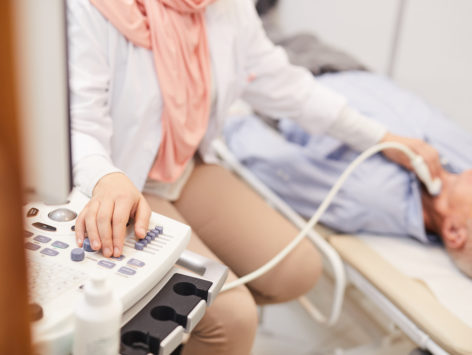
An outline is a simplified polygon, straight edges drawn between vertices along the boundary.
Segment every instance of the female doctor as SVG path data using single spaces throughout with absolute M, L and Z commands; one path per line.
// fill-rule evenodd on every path
M 86 231 L 95 251 L 101 249 L 105 256 L 119 256 L 122 252 L 126 224 L 130 216 L 134 218 L 137 237 L 144 237 L 152 209 L 188 224 L 194 229 L 189 248 L 198 253 L 221 261 L 231 269 L 230 280 L 256 269 L 287 245 L 298 232 L 293 226 L 268 206 L 244 184 L 218 164 L 210 143 L 221 131 L 227 109 L 238 98 L 243 98 L 256 110 L 267 115 L 291 117 L 309 132 L 330 134 L 361 150 L 381 141 L 397 141 L 405 143 L 425 157 L 434 177 L 440 168 L 436 151 L 423 142 L 396 136 L 348 107 L 344 98 L 318 84 L 306 70 L 288 64 L 285 54 L 267 39 L 251 0 L 68 0 L 69 49 L 74 180 L 79 189 L 92 198 L 78 218 L 76 228 L 77 243 L 82 245 Z M 250 354 L 257 324 L 256 304 L 283 302 L 300 296 L 313 286 L 321 271 L 320 257 L 311 244 L 305 241 L 274 269 L 246 286 L 219 295 L 191 335 L 183 350 L 183 354 Z M 394 161 L 409 167 L 402 154 L 388 151 L 387 156 Z

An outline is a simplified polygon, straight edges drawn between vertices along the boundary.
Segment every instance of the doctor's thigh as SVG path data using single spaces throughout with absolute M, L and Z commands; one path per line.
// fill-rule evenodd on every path
M 268 205 L 245 184 L 225 169 L 219 166 L 199 164 L 195 168 L 178 201 L 173 205 L 157 197 L 145 195 L 153 210 L 190 224 L 193 230 L 189 249 L 206 256 L 220 261 L 230 267 L 229 282 L 252 271 L 266 262 L 291 241 L 298 231 L 295 227 Z M 219 295 L 195 329 L 184 349 L 184 354 L 250 354 L 257 325 L 257 317 L 255 303 L 262 304 L 281 302 L 293 299 L 307 292 L 316 282 L 321 272 L 321 258 L 311 243 L 305 240 L 275 268 L 248 285 L 239 287 Z

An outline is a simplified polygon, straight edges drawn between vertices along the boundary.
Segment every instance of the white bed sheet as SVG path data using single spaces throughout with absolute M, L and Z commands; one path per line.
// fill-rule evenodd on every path
M 442 246 L 429 244 L 423 244 L 413 239 L 406 237 L 394 237 L 363 235 L 358 235 L 359 238 L 401 272 L 410 277 L 424 282 L 442 305 L 465 323 L 472 328 L 472 279 L 467 277 L 458 270 Z

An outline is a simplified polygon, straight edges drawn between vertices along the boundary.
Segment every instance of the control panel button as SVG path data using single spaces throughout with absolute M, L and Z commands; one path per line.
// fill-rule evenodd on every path
M 23 233 L 25 238 L 28 238 L 34 235 L 35 234 L 29 231 L 24 230 L 24 231 Z
M 41 247 L 40 245 L 29 242 L 25 243 L 25 248 L 29 250 L 33 250 L 34 251 L 40 249 Z
M 55 250 L 48 248 L 44 248 L 45 249 L 41 250 L 41 253 L 49 256 L 55 256 L 59 254 L 59 252 Z
M 69 247 L 69 244 L 65 243 L 61 241 L 54 241 L 52 245 L 54 247 L 62 249 L 65 249 Z
M 138 250 L 143 250 L 145 246 L 145 244 L 140 241 L 136 242 L 135 243 L 135 249 Z
M 87 238 L 85 238 L 83 244 L 83 249 L 88 252 L 95 252 L 95 250 L 91 248 L 90 240 Z
M 112 259 L 114 259 L 118 261 L 120 261 L 124 259 L 125 257 L 125 255 L 121 254 L 123 255 L 121 255 L 118 257 L 112 257 Z
M 41 243 L 47 243 L 52 240 L 51 239 L 51 238 L 41 235 L 37 235 L 37 236 L 33 238 L 35 240 Z
M 152 237 L 147 235 L 144 239 L 149 243 L 153 240 Z
M 76 262 L 84 260 L 85 254 L 84 250 L 81 248 L 75 248 L 71 250 L 71 260 Z
M 153 229 L 156 230 L 159 234 L 163 234 L 163 226 L 157 226 Z
M 59 222 L 65 222 L 73 220 L 77 217 L 77 213 L 74 211 L 70 210 L 66 208 L 59 208 L 49 212 L 48 217 L 53 220 Z
M 32 207 L 33 208 L 30 208 L 27 212 L 26 216 L 28 217 L 32 217 L 36 216 L 39 212 L 40 211 L 36 208 Z
M 72 225 L 71 227 L 71 231 L 75 231 L 75 225 Z
M 113 268 L 116 264 L 110 261 L 106 260 L 100 260 L 98 263 L 99 265 L 109 269 Z
M 127 264 L 130 265 L 131 265 L 139 267 L 143 267 L 145 264 L 145 263 L 137 259 L 133 258 L 129 260 Z
M 56 227 L 43 223 L 39 222 L 35 222 L 34 224 L 33 222 L 33 226 L 42 230 L 53 232 L 55 232 L 57 230 Z
M 141 239 L 140 238 L 139 243 L 141 243 L 145 246 L 147 246 L 148 242 L 146 239 Z
M 130 268 L 126 267 L 122 267 L 117 271 L 119 272 L 126 275 L 133 275 L 137 272 L 136 271 Z

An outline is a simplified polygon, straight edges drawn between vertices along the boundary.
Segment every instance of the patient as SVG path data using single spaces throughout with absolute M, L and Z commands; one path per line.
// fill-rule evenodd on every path
M 472 276 L 472 169 L 472 141 L 472 136 L 456 126 L 439 112 L 426 104 L 417 97 L 398 87 L 386 78 L 369 72 L 352 71 L 340 73 L 322 75 L 317 79 L 347 97 L 350 106 L 383 124 L 394 133 L 424 140 L 436 148 L 442 157 L 443 169 L 441 176 L 443 187 L 439 197 L 430 196 L 412 173 L 391 163 L 380 154 L 373 156 L 359 166 L 347 181 L 321 219 L 322 223 L 336 230 L 347 233 L 370 233 L 413 237 L 424 243 L 442 242 L 458 267 L 467 275 Z M 228 145 L 238 158 L 266 184 L 303 216 L 310 218 L 331 187 L 347 166 L 359 153 L 334 138 L 309 135 L 294 123 L 284 119 L 275 120 L 272 125 L 267 125 L 250 114 L 234 118 L 226 128 L 225 134 Z
M 443 170 L 441 178 L 443 182 L 443 188 L 441 194 L 435 198 L 432 197 L 422 191 L 422 203 L 425 228 L 429 231 L 441 236 L 447 250 L 458 267 L 466 274 L 472 277 L 472 170 L 468 170 L 460 174 L 454 174 Z

